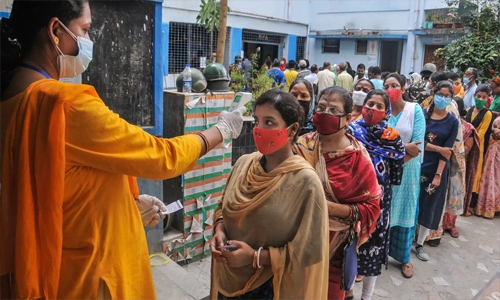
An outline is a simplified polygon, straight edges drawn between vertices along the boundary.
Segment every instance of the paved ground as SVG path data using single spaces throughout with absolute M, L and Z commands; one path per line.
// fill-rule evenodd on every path
M 378 278 L 377 284 L 373 300 L 388 299 L 424 299 L 435 300 L 439 299 L 450 300 L 454 299 L 465 300 L 471 299 L 479 291 L 500 271 L 500 217 L 491 220 L 475 217 L 459 217 L 457 221 L 458 229 L 461 235 L 459 239 L 453 239 L 447 233 L 443 238 L 440 246 L 436 248 L 425 246 L 431 258 L 427 263 L 419 260 L 412 253 L 412 259 L 415 269 L 415 276 L 411 279 L 406 279 L 401 275 L 399 267 L 394 261 L 390 261 L 389 269 Z M 187 265 L 182 268 L 189 273 L 189 278 L 196 279 L 196 283 L 185 288 L 189 293 L 190 289 L 197 290 L 201 288 L 209 289 L 210 281 L 210 258 L 204 259 Z M 361 289 L 362 284 L 357 283 L 355 289 L 355 299 L 360 299 Z M 158 292 L 158 299 L 174 299 L 163 294 Z M 500 291 L 500 286 L 497 282 L 493 290 Z M 500 299 L 500 298 L 491 297 L 482 299 Z

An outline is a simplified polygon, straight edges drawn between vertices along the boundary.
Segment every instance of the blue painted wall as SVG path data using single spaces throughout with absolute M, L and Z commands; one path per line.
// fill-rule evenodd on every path
M 243 50 L 242 33 L 242 28 L 238 28 L 232 27 L 231 30 L 231 50 L 230 63 L 234 63 L 234 57 L 237 55 L 241 55 L 241 51 Z
M 299 59 L 295 56 L 297 55 L 296 51 L 297 45 L 297 36 L 295 35 L 288 35 L 287 54 L 287 61 Z
M 161 28 L 162 28 L 162 51 L 163 71 L 163 76 L 168 76 L 169 56 L 169 23 L 163 23 Z
M 163 136 L 163 67 L 164 66 L 162 53 L 164 40 L 163 41 L 162 7 L 162 2 L 156 2 L 154 9 L 154 22 L 153 45 L 153 83 L 154 127 L 150 128 L 143 128 L 149 133 L 156 136 Z

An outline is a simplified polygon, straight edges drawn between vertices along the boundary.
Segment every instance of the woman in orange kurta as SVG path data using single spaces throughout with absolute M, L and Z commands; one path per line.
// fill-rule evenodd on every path
M 153 137 L 138 127 L 129 124 L 107 108 L 91 86 L 60 83 L 58 78 L 76 76 L 85 70 L 92 56 L 92 46 L 87 33 L 91 22 L 90 9 L 87 0 L 41 1 L 26 1 L 14 0 L 10 21 L 2 20 L 2 88 L 0 146 L 1 163 L 0 232 L 0 299 L 154 299 L 155 295 L 143 225 L 162 214 L 157 208 L 147 220 L 145 212 L 163 204 L 139 197 L 135 178 L 164 179 L 177 176 L 193 167 L 200 156 L 225 139 L 236 138 L 242 126 L 241 111 L 225 114 L 214 127 L 199 134 L 167 139 Z M 11 42 L 15 37 L 22 47 Z M 21 61 L 15 59 L 21 49 Z

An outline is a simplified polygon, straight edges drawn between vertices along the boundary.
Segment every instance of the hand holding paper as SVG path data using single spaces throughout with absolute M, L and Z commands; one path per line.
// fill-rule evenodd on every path
M 144 226 L 150 226 L 152 227 L 157 225 L 159 221 L 165 218 L 165 215 L 160 212 L 167 211 L 167 208 L 162 201 L 155 197 L 147 194 L 142 194 L 144 195 L 140 195 L 138 200 L 135 201 L 141 214 L 141 218 Z

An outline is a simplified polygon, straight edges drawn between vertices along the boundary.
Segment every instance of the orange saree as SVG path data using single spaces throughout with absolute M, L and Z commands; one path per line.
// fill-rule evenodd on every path
M 139 195 L 134 176 L 152 179 L 162 179 L 176 176 L 194 166 L 202 148 L 196 136 L 188 136 L 167 140 L 150 136 L 140 128 L 129 124 L 107 108 L 91 86 L 67 84 L 52 80 L 40 80 L 30 85 L 25 92 L 0 103 L 1 121 L 1 150 L 0 241 L 0 274 L 2 278 L 2 298 L 38 299 L 97 299 L 99 283 L 104 281 L 113 299 L 154 299 L 155 295 L 145 235 L 140 216 L 133 195 Z M 3 280 L 11 278 L 10 284 Z

